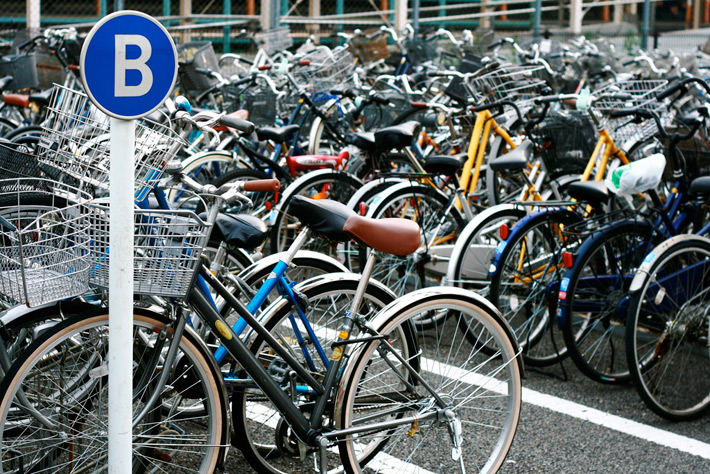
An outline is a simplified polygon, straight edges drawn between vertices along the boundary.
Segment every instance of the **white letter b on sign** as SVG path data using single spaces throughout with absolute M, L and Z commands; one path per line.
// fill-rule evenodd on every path
M 153 84 L 153 75 L 151 70 L 146 63 L 150 59 L 152 52 L 152 48 L 149 41 L 146 37 L 139 35 L 115 35 L 115 97 L 133 97 L 145 95 L 151 88 Z M 140 72 L 141 78 L 141 82 L 137 85 L 126 85 L 126 70 L 136 70 Z M 137 59 L 126 59 L 126 49 L 127 45 L 139 46 L 141 53 Z

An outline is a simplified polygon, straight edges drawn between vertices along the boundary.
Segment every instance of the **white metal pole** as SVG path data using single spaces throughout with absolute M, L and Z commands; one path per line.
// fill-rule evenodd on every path
M 480 19 L 480 27 L 483 29 L 487 29 L 491 27 L 491 18 L 488 16 L 482 16 Z M 481 13 L 485 13 L 490 11 L 490 9 L 487 5 L 488 1 L 486 0 L 481 0 L 480 4 L 481 6 Z
M 308 12 L 310 18 L 321 18 L 321 0 L 309 0 Z M 311 24 L 307 26 L 310 35 L 314 35 L 316 43 L 320 43 L 320 24 Z
M 268 30 L 272 28 L 272 9 L 274 6 L 274 2 L 271 0 L 261 0 L 261 25 L 263 30 Z
M 395 11 L 394 26 L 395 30 L 399 35 L 403 32 L 407 22 L 407 0 L 395 0 Z
M 583 15 L 582 10 L 582 0 L 571 0 L 570 19 L 570 30 L 572 34 L 581 34 L 582 30 L 582 19 Z
M 132 382 L 133 310 L 134 184 L 135 121 L 111 118 L 110 147 L 110 226 L 109 245 L 110 249 L 109 272 L 109 343 L 108 366 L 109 370 L 108 391 L 108 474 L 130 474 L 132 470 Z
M 31 32 L 31 35 L 37 34 L 40 28 L 41 8 L 41 0 L 26 0 L 26 10 L 27 16 L 26 25 L 27 29 Z

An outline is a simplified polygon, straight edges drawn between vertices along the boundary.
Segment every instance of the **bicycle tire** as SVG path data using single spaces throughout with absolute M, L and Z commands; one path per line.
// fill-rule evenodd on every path
M 339 402 L 335 414 L 339 429 L 356 427 L 360 418 L 366 423 L 404 421 L 399 426 L 369 429 L 361 436 L 351 435 L 338 443 L 344 469 L 351 474 L 364 472 L 390 472 L 396 468 L 404 472 L 414 472 L 419 468 L 438 473 L 468 472 L 497 472 L 505 459 L 516 432 L 522 400 L 522 376 L 517 344 L 510 329 L 495 308 L 478 295 L 457 287 L 422 289 L 398 300 L 383 311 L 371 324 L 385 339 L 366 343 L 352 354 L 338 393 Z M 447 311 L 453 313 L 434 330 L 416 333 L 416 353 L 399 352 L 401 356 L 410 362 L 411 370 L 391 355 L 381 356 L 382 344 L 397 345 L 395 331 L 403 325 L 411 323 L 428 311 Z M 472 344 L 457 330 L 458 318 L 467 318 L 470 326 L 477 324 L 481 339 L 478 344 Z M 416 380 L 414 372 L 423 378 L 435 391 L 445 405 L 436 409 L 437 400 L 426 390 L 424 383 L 411 383 Z M 375 443 L 379 456 L 366 465 L 360 454 Z M 481 344 L 492 345 L 494 340 L 499 349 L 497 358 L 484 355 L 480 350 Z M 452 432 L 458 432 L 459 458 L 452 454 Z M 407 390 L 404 380 L 412 385 Z
M 562 257 L 562 250 L 573 252 L 580 243 L 574 234 L 564 232 L 564 228 L 582 222 L 582 217 L 565 209 L 549 208 L 525 217 L 512 230 L 504 245 L 498 248 L 495 260 L 491 267 L 491 278 L 489 299 L 501 312 L 515 332 L 523 352 L 523 360 L 527 365 L 539 367 L 550 366 L 567 357 L 567 349 L 557 323 L 556 310 L 560 281 L 565 272 Z
M 697 419 L 710 410 L 710 348 L 708 342 L 710 322 L 707 317 L 707 309 L 710 305 L 707 289 L 709 284 L 710 240 L 698 236 L 682 235 L 667 240 L 649 254 L 634 278 L 627 320 L 626 343 L 627 361 L 636 390 L 646 405 L 659 416 L 674 421 L 685 421 Z
M 626 362 L 624 330 L 626 317 L 624 305 L 633 274 L 651 248 L 654 231 L 653 227 L 645 221 L 623 220 L 597 231 L 585 240 L 574 259 L 574 263 L 561 280 L 558 307 L 558 316 L 562 328 L 565 344 L 572 360 L 584 375 L 599 383 L 612 384 L 626 383 L 631 379 Z
M 346 203 L 355 191 L 363 185 L 362 181 L 346 172 L 330 170 L 325 169 L 310 172 L 290 183 L 282 195 L 278 205 L 271 213 L 270 221 L 271 225 L 270 244 L 271 253 L 276 253 L 287 250 L 299 230 L 300 224 L 297 220 L 288 214 L 288 209 L 291 198 L 297 194 L 316 199 L 327 198 Z M 334 257 L 335 252 L 324 239 L 318 238 L 306 243 L 303 249 L 315 250 Z
M 500 205 L 489 208 L 475 216 L 466 226 L 455 244 L 447 270 L 447 284 L 476 291 L 486 297 L 489 281 L 489 267 L 495 254 L 496 249 L 501 242 L 500 231 L 501 226 L 506 225 L 510 230 L 521 219 L 526 215 L 527 211 L 522 206 L 508 205 Z
M 463 214 L 454 205 L 450 197 L 430 185 L 416 182 L 405 182 L 391 187 L 373 200 L 367 216 L 373 218 L 405 218 L 416 221 L 419 225 L 422 238 L 422 250 L 404 258 L 384 254 L 375 265 L 372 277 L 387 284 L 399 297 L 418 288 L 439 285 L 445 276 L 448 257 L 456 240 L 465 226 Z M 360 250 L 360 261 L 365 261 L 364 249 Z M 441 258 L 432 256 L 432 252 L 441 252 Z
M 78 471 L 84 468 L 96 468 L 105 463 L 107 454 L 105 393 L 107 368 L 104 364 L 108 315 L 102 310 L 70 318 L 58 324 L 35 341 L 21 357 L 17 359 L 0 385 L 0 413 L 4 472 L 13 472 L 15 467 L 31 470 L 47 469 L 56 472 Z M 179 347 L 181 353 L 172 369 L 175 373 L 168 382 L 170 389 L 163 394 L 164 400 L 150 411 L 147 418 L 134 429 L 133 470 L 137 472 L 165 469 L 171 472 L 212 472 L 223 460 L 228 437 L 226 393 L 218 370 L 202 341 L 187 327 Z M 148 388 L 161 369 L 150 366 L 142 356 L 149 356 L 152 350 L 150 342 L 142 345 L 141 341 L 156 341 L 159 333 L 171 324 L 168 319 L 152 313 L 135 311 L 134 332 L 139 331 L 143 336 L 134 340 L 134 380 L 145 378 L 144 388 Z M 19 389 L 38 405 L 33 406 L 58 427 L 53 437 L 50 428 L 27 422 L 25 414 L 15 411 Z M 201 419 L 180 419 L 180 405 L 199 402 L 208 414 Z M 134 392 L 134 409 L 139 408 L 147 393 L 141 390 Z M 23 426 L 22 434 L 8 437 L 14 424 Z M 173 412 L 164 412 L 163 404 L 167 398 L 173 401 Z M 46 364 L 53 363 L 58 370 L 50 372 Z M 51 406 L 54 400 L 59 404 L 55 407 Z
M 240 440 L 238 447 L 256 472 L 266 473 L 293 474 L 313 471 L 313 457 L 318 455 L 317 449 L 305 446 L 297 440 L 277 411 L 263 396 L 258 389 L 234 389 L 232 399 L 232 411 L 235 440 Z M 308 299 L 309 307 L 306 316 L 317 334 L 323 338 L 319 341 L 329 358 L 331 350 L 330 343 L 336 339 L 346 312 L 359 283 L 360 276 L 353 274 L 334 274 L 314 278 L 299 285 L 295 288 Z M 263 325 L 285 344 L 290 344 L 298 355 L 300 362 L 306 364 L 298 342 L 294 337 L 294 329 L 291 321 L 292 307 L 284 298 L 273 303 L 262 315 Z M 373 280 L 368 286 L 359 314 L 367 320 L 395 299 L 394 294 Z M 275 363 L 272 351 L 259 336 L 251 342 L 251 350 L 258 358 L 271 366 Z M 311 342 L 306 348 L 313 360 L 312 372 L 325 375 L 325 365 Z M 308 409 L 316 398 L 311 394 L 301 394 L 295 398 L 304 410 Z M 329 455 L 329 465 L 339 461 L 336 452 Z M 308 335 L 301 324 L 299 331 L 307 341 Z M 332 414 L 327 417 L 332 421 Z

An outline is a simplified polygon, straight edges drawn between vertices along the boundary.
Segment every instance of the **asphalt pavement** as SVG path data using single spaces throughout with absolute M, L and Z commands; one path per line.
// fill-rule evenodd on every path
M 559 380 L 563 373 L 558 365 L 550 369 L 551 375 L 542 374 L 528 370 L 524 382 L 523 404 L 519 426 L 514 442 L 500 474 L 527 473 L 621 473 L 710 474 L 710 414 L 692 422 L 674 423 L 659 417 L 646 408 L 632 385 L 612 386 L 597 384 L 579 373 L 571 362 L 565 361 L 567 380 Z M 234 474 L 252 472 L 238 450 L 231 449 L 224 472 Z

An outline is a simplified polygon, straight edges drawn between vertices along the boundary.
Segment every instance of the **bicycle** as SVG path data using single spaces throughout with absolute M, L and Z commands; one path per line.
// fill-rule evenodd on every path
M 162 465 L 173 462 L 193 463 L 198 469 L 209 472 L 218 464 L 228 440 L 228 431 L 222 426 L 226 411 L 222 377 L 207 351 L 187 324 L 183 305 L 172 305 L 167 317 L 137 311 L 136 375 L 137 417 L 133 426 L 146 429 L 148 445 L 139 441 L 136 447 L 136 464 L 147 463 Z M 326 470 L 328 439 L 346 441 L 351 449 L 343 454 L 348 465 L 359 460 L 363 463 L 381 449 L 397 424 L 410 430 L 417 424 L 438 418 L 447 421 L 433 424 L 453 433 L 456 445 L 466 438 L 457 434 L 456 412 L 433 411 L 420 402 L 403 406 L 402 416 L 392 417 L 391 400 L 385 400 L 383 415 L 388 421 L 358 428 L 349 426 L 354 407 L 350 405 L 340 413 L 343 423 L 338 423 L 332 415 L 326 419 L 335 430 L 318 432 L 318 411 L 331 413 L 330 390 L 311 374 L 283 343 L 260 324 L 229 290 L 205 267 L 199 273 L 272 349 L 268 353 L 286 361 L 297 375 L 295 379 L 274 381 L 259 360 L 249 355 L 249 349 L 226 324 L 204 293 L 192 290 L 186 301 L 204 317 L 212 332 L 252 377 L 240 380 L 245 388 L 259 386 L 285 417 L 298 439 L 305 441 L 314 453 L 321 452 L 321 469 Z M 27 418 L 10 406 L 10 399 L 18 393 L 20 406 L 44 424 L 43 433 L 54 428 L 51 420 L 22 399 L 37 385 L 19 387 L 20 381 L 37 374 L 31 368 L 44 355 L 56 355 L 61 348 L 65 356 L 55 360 L 72 364 L 80 372 L 43 372 L 47 375 L 68 375 L 74 382 L 65 380 L 56 385 L 72 407 L 56 413 L 60 416 L 67 415 L 76 431 L 70 435 L 73 465 L 82 465 L 81 449 L 86 438 L 75 420 L 100 426 L 103 421 L 89 410 L 101 405 L 106 372 L 101 364 L 106 316 L 94 313 L 61 322 L 44 333 L 28 350 L 38 356 L 24 363 L 18 359 L 4 381 L 8 390 L 2 418 L 6 467 L 21 461 L 25 467 L 33 462 L 51 464 L 55 456 L 66 454 L 65 438 L 60 436 L 55 445 L 45 446 L 39 459 L 17 458 L 8 438 L 18 434 L 14 427 L 27 426 Z M 340 371 L 337 366 L 356 354 L 353 344 L 374 341 L 398 360 L 406 383 L 404 389 L 418 388 L 431 395 L 436 393 L 413 367 L 419 364 L 419 351 L 408 343 L 412 338 L 411 319 L 417 312 L 441 310 L 445 301 L 459 316 L 479 320 L 501 346 L 502 357 L 487 361 L 495 366 L 486 377 L 502 376 L 507 390 L 501 396 L 500 432 L 494 430 L 489 464 L 494 470 L 502 461 L 514 434 L 520 403 L 520 368 L 511 332 L 499 324 L 495 310 L 478 297 L 468 292 L 431 291 L 413 295 L 421 305 L 417 308 L 402 308 L 386 313 L 388 323 L 397 327 L 389 338 L 379 334 L 351 312 L 344 317 L 355 329 L 345 326 L 341 328 L 353 333 L 352 339 L 342 333 L 330 356 L 329 370 L 325 378 L 333 388 Z M 334 208 L 325 202 L 307 201 L 302 217 L 304 221 L 323 219 L 314 229 L 337 240 L 354 236 L 384 251 L 409 252 L 419 244 L 419 229 L 414 223 L 404 221 L 376 222 Z M 194 218 L 195 233 L 158 237 L 152 228 L 165 219 L 188 216 L 190 211 L 171 211 L 166 217 L 141 221 L 149 236 L 159 242 L 156 249 L 145 246 L 148 258 L 155 252 L 165 252 L 159 241 L 191 235 L 203 240 L 207 238 L 203 221 Z M 378 429 L 384 436 L 371 441 L 364 451 L 348 437 Z M 354 385 L 365 369 L 359 369 L 348 382 L 340 380 L 339 393 L 355 393 Z M 190 430 L 180 432 L 197 418 L 197 412 L 205 427 L 185 438 Z M 375 354 L 364 354 L 359 360 L 360 368 L 374 367 Z M 399 238 L 382 242 L 383 233 L 393 222 Z M 302 397 L 306 402 L 312 425 L 293 403 Z M 183 289 L 171 287 L 169 293 L 176 297 L 181 291 L 190 291 L 189 280 L 169 278 L 163 284 L 179 280 L 189 282 Z M 366 274 L 360 281 L 355 300 L 359 302 L 369 279 Z M 193 238 L 189 260 L 195 263 L 200 250 Z M 237 188 L 230 186 L 221 191 L 235 197 Z M 344 221 L 354 223 L 349 233 L 341 228 Z M 475 347 L 470 346 L 471 358 L 482 357 Z M 185 232 L 186 220 L 177 218 L 181 232 Z M 80 363 L 82 349 L 93 355 Z M 219 205 L 217 201 L 209 211 L 216 216 Z M 361 342 L 355 336 L 360 330 L 367 337 Z M 392 344 L 401 345 L 402 353 L 392 350 Z M 484 376 L 495 391 L 500 386 Z M 461 382 L 458 371 L 450 380 Z M 147 215 L 161 216 L 159 211 L 149 211 Z M 470 360 L 472 368 L 482 361 Z M 102 458 L 94 456 L 91 462 L 101 462 Z M 161 293 L 152 285 L 151 294 Z M 43 400 L 53 402 L 46 392 Z M 373 410 L 376 400 L 368 405 Z M 161 280 L 151 279 L 153 285 Z
M 447 464 L 463 469 L 467 423 L 461 424 L 460 416 L 474 416 L 460 405 L 476 398 L 486 402 L 480 416 L 499 404 L 501 410 L 490 446 L 496 446 L 483 463 L 486 471 L 498 469 L 512 440 L 520 406 L 520 368 L 512 332 L 499 320 L 496 310 L 479 297 L 466 291 L 440 288 L 420 291 L 392 304 L 367 325 L 352 311 L 348 313 L 330 355 L 330 364 L 322 382 L 314 378 L 273 333 L 259 323 L 205 268 L 199 272 L 235 308 L 270 348 L 258 354 L 274 354 L 297 374 L 277 383 L 239 337 L 232 332 L 201 293 L 192 291 L 187 298 L 250 377 L 242 380 L 246 387 L 256 384 L 291 426 L 284 440 L 320 453 L 320 469 L 327 471 L 329 446 L 338 447 L 345 468 L 354 472 L 387 446 L 404 449 L 403 441 L 419 434 L 425 438 L 416 442 L 407 458 L 408 463 L 427 456 L 423 442 L 450 439 L 455 453 Z M 178 305 L 172 322 L 155 315 L 137 317 L 139 361 L 161 361 L 160 367 L 178 367 L 153 374 L 150 362 L 136 364 L 137 400 L 146 401 L 133 427 L 156 426 L 151 418 L 166 416 L 157 404 L 162 392 L 174 400 L 176 392 L 185 396 L 180 405 L 173 404 L 168 416 L 169 425 L 185 425 L 179 413 L 198 404 L 206 413 L 207 429 L 190 435 L 188 444 L 204 446 L 197 468 L 209 472 L 217 463 L 224 445 L 225 430 L 219 426 L 227 408 L 216 366 L 203 346 L 196 341 Z M 3 383 L 2 419 L 6 466 L 17 460 L 8 422 L 29 427 L 24 417 L 8 419 L 14 402 L 46 423 L 42 431 L 52 430 L 53 422 L 21 401 L 22 397 L 37 394 L 28 378 L 38 374 L 42 356 L 50 355 L 61 364 L 72 362 L 77 371 L 51 372 L 77 381 L 79 373 L 94 374 L 87 383 L 99 392 L 106 375 L 101 366 L 103 316 L 90 315 L 63 321 L 32 344 L 25 360 L 17 359 Z M 347 212 L 344 224 L 341 209 L 334 213 L 326 202 L 304 200 L 304 220 L 330 218 L 329 226 L 316 226 L 316 230 L 340 239 L 354 236 L 382 251 L 406 254 L 419 245 L 419 227 L 408 221 L 373 221 Z M 456 366 L 436 359 L 437 349 L 415 335 L 410 324 L 413 316 L 430 311 L 450 311 L 480 323 L 484 344 L 500 344 L 499 358 L 484 357 L 474 345 L 461 352 Z M 138 444 L 135 449 L 136 464 L 143 462 L 158 466 L 184 458 L 177 448 L 187 448 L 178 431 L 149 435 L 150 447 Z M 101 397 L 82 396 L 80 388 L 64 379 L 53 386 L 65 389 L 64 400 L 70 405 L 59 414 L 76 415 L 84 411 L 84 421 L 102 424 L 95 416 L 89 416 L 89 404 L 101 404 Z M 426 374 L 433 373 L 450 395 L 439 394 Z M 376 387 L 371 378 L 382 363 L 391 376 L 378 375 Z M 67 434 L 68 438 L 54 438 L 63 446 L 66 439 L 82 441 L 82 433 Z M 81 465 L 80 444 L 76 443 L 73 463 Z M 482 385 L 477 391 L 460 392 L 466 384 Z M 363 401 L 370 412 L 357 424 Z M 334 407 L 328 403 L 336 386 L 335 398 L 344 400 Z M 83 351 L 98 358 L 76 361 Z M 449 437 L 432 436 L 439 426 Z M 171 363 L 170 358 L 179 349 L 184 355 Z M 495 366 L 479 376 L 483 363 Z M 389 382 L 389 396 L 378 384 Z M 369 280 L 364 274 L 358 294 Z M 51 404 L 53 398 L 46 395 L 41 399 Z M 54 450 L 45 448 L 42 452 L 48 456 Z M 414 346 L 407 339 L 415 338 L 419 344 Z M 371 253 L 372 266 L 377 252 Z M 388 441 L 396 435 L 399 441 Z M 93 343 L 77 346 L 82 341 Z
M 682 162 L 676 151 L 677 143 L 693 136 L 704 122 L 708 112 L 702 109 L 698 120 L 691 124 L 687 133 L 669 133 L 663 126 L 657 113 L 646 108 L 616 111 L 617 116 L 634 116 L 654 121 L 662 137 L 670 141 L 670 156 L 675 172 L 673 189 L 663 202 L 654 188 L 646 191 L 652 202 L 650 218 L 621 220 L 593 232 L 581 246 L 574 258 L 574 262 L 561 281 L 558 316 L 567 348 L 575 363 L 586 376 L 603 383 L 618 383 L 630 380 L 630 376 L 623 347 L 625 322 L 629 303 L 627 295 L 633 273 L 654 245 L 664 238 L 678 234 L 698 224 L 700 204 L 688 195 L 688 186 Z M 659 94 L 659 101 L 679 89 L 675 84 Z

